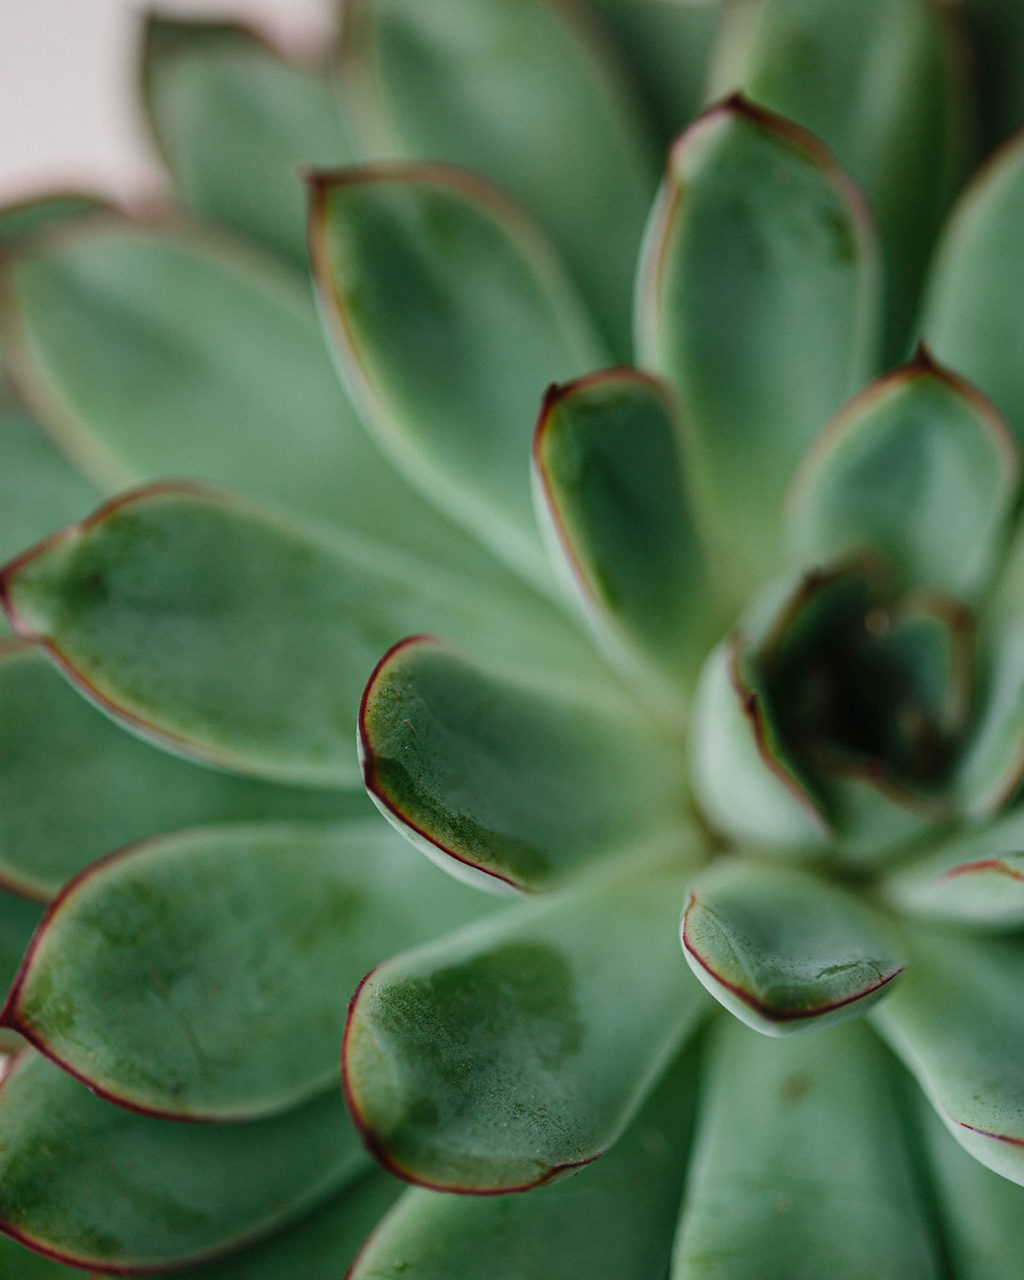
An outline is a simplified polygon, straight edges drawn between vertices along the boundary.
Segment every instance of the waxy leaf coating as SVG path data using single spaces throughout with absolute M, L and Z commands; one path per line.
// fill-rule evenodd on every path
M 803 564 L 823 563 L 865 550 L 883 553 L 899 568 L 904 585 L 935 588 L 969 601 L 986 588 L 1001 554 L 1017 494 L 1021 469 L 1019 445 L 995 406 L 961 378 L 935 365 L 923 349 L 912 363 L 876 381 L 855 397 L 817 438 L 797 474 L 788 502 L 789 541 Z
M 314 176 L 311 193 L 310 248 L 322 304 L 336 338 L 347 377 L 370 425 L 411 482 L 513 566 L 540 583 L 548 584 L 550 572 L 539 544 L 529 490 L 529 432 L 536 415 L 538 390 L 553 381 L 563 381 L 601 363 L 601 348 L 553 251 L 525 214 L 476 175 L 441 165 L 372 165 Z
M 612 49 L 591 26 L 583 6 L 556 0 L 432 0 L 428 9 L 418 0 L 353 0 L 345 6 L 340 85 L 357 136 L 368 154 L 453 161 L 489 176 L 524 203 L 552 237 L 584 290 L 620 358 L 628 354 L 630 286 L 644 221 L 656 184 L 656 162 L 643 128 L 644 121 Z
M 739 595 L 780 564 L 778 508 L 795 465 L 820 427 L 872 370 L 877 316 L 877 255 L 858 195 L 818 141 L 780 118 L 734 97 L 704 114 L 675 144 L 649 226 L 638 282 L 637 343 L 639 361 L 674 382 L 687 407 L 692 433 L 694 473 L 718 538 L 729 553 L 731 586 Z
M 532 652 L 565 663 L 586 652 L 555 611 L 520 587 L 519 629 L 483 603 L 485 591 L 365 541 L 320 534 L 265 515 L 244 502 L 186 486 L 169 485 L 122 497 L 10 564 L 0 578 L 0 595 L 17 630 L 44 645 L 90 696 L 140 734 L 221 767 L 285 782 L 324 787 L 352 785 L 358 768 L 352 736 L 362 686 L 381 649 L 408 633 L 413 618 L 477 643 L 496 656 L 523 660 Z
M 684 441 L 670 390 L 639 371 L 618 368 L 548 390 L 533 444 L 538 515 L 550 528 L 549 544 L 592 622 L 599 642 L 641 685 L 648 684 L 655 704 L 678 702 L 710 644 L 721 634 L 725 621 L 689 487 Z
M 2 726 L 3 768 L 0 772 L 0 884 L 33 899 L 48 900 L 93 860 L 135 841 L 179 828 L 217 822 L 361 817 L 373 812 L 360 792 L 281 786 L 203 767 L 162 751 L 123 729 L 82 698 L 39 649 L 17 640 L 0 647 L 0 722 Z
M 335 1076 L 347 996 L 367 971 L 399 947 L 435 937 L 478 917 L 490 904 L 443 877 L 374 820 L 339 825 L 281 824 L 212 827 L 151 840 L 102 861 L 74 880 L 53 903 L 12 990 L 1 1018 L 100 1094 L 133 1109 L 171 1117 L 238 1121 L 287 1109 L 328 1087 Z
M 807 873 L 783 866 L 734 860 L 719 861 L 692 880 L 682 926 L 683 947 L 691 968 L 706 988 L 730 1011 L 752 1028 L 773 1035 L 815 1030 L 857 1015 L 879 998 L 904 966 L 898 950 L 882 923 L 856 897 Z
M 30 1049 L 13 1063 L 0 1088 L 0 1229 L 54 1257 L 113 1275 L 158 1272 L 224 1253 L 263 1236 L 313 1208 L 366 1170 L 366 1159 L 335 1090 L 285 1114 L 249 1124 L 207 1126 L 177 1123 L 141 1116 L 93 1096 L 86 1087 Z
M 822 1280 L 826 1277 L 869 1276 L 882 1280 L 939 1280 L 944 1275 L 910 1145 L 903 1133 L 905 1099 L 897 1089 L 890 1058 L 862 1024 L 847 1024 L 812 1036 L 766 1041 L 729 1019 L 716 1028 L 707 1062 L 707 1082 L 670 1280 Z
M 505 884 L 524 891 L 545 890 L 656 838 L 670 838 L 686 824 L 682 759 L 665 739 L 614 692 L 533 683 L 471 661 L 446 644 L 420 636 L 399 644 L 381 661 L 365 693 L 359 720 L 360 745 L 367 788 L 385 816 L 448 871 L 486 888 Z
M 706 1006 L 700 987 L 689 979 L 670 936 L 684 882 L 678 871 L 642 865 L 569 894 L 519 909 L 430 946 L 398 956 L 369 975 L 352 1002 L 344 1049 L 345 1082 L 352 1113 L 376 1157 L 398 1176 L 435 1188 L 483 1194 L 536 1187 L 595 1159 L 620 1137 L 643 1096 Z M 630 992 L 628 1001 L 609 1000 L 611 990 Z
M 367 1242 L 351 1274 L 351 1280 L 475 1280 L 483 1274 L 493 1280 L 562 1280 L 571 1275 L 590 1275 L 607 1280 L 649 1280 L 667 1267 L 692 1121 L 695 1086 L 694 1058 L 690 1056 L 670 1068 L 620 1141 L 604 1158 L 567 1179 L 516 1198 L 444 1195 L 420 1189 L 410 1189 Z

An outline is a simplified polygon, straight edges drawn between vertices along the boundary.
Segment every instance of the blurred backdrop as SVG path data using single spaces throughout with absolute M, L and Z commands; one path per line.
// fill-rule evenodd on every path
M 331 0 L 158 0 L 0 0 L 4 24 L 0 53 L 0 202 L 15 200 L 45 189 L 79 187 L 132 202 L 160 190 L 160 173 L 138 114 L 134 76 L 142 13 L 149 8 L 168 14 L 229 16 L 250 22 L 295 51 L 315 43 L 327 29 Z

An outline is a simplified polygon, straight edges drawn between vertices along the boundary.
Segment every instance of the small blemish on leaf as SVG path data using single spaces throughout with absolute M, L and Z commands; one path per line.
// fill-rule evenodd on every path
M 792 1103 L 800 1101 L 807 1093 L 811 1085 L 811 1079 L 803 1072 L 794 1072 L 784 1079 L 780 1088 L 780 1098 L 783 1102 Z

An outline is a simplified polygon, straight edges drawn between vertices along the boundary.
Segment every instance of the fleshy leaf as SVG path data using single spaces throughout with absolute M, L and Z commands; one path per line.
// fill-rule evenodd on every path
M 956 833 L 914 862 L 896 869 L 884 883 L 884 895 L 901 910 L 984 929 L 1010 931 L 1024 926 L 1024 814 L 1017 810 L 982 828 Z
M 53 897 L 68 880 L 96 858 L 135 841 L 175 829 L 215 822 L 274 819 L 318 819 L 367 816 L 371 811 L 361 793 L 278 786 L 195 765 L 153 747 L 115 725 L 76 692 L 38 649 L 14 640 L 0 649 L 0 715 L 3 767 L 0 771 L 0 883 L 27 897 L 43 900 Z
M 350 1186 L 346 1186 L 340 1196 L 321 1209 L 252 1247 L 213 1263 L 174 1272 L 174 1280 L 339 1280 L 345 1276 L 369 1233 L 397 1198 L 401 1185 L 380 1171 L 375 1170 Z
M 529 486 L 529 443 L 540 387 L 570 378 L 602 363 L 600 347 L 552 250 L 525 215 L 476 175 L 436 165 L 392 165 L 352 169 L 313 178 L 309 241 L 322 303 L 336 339 L 348 379 L 368 421 L 409 479 L 501 556 L 532 578 L 547 583 L 549 570 L 537 537 Z
M 633 266 L 656 181 L 655 158 L 624 77 L 609 48 L 588 25 L 584 8 L 539 0 L 432 0 L 427 8 L 418 0 L 355 0 L 346 6 L 342 46 L 341 87 L 357 134 L 368 154 L 453 161 L 486 175 L 521 199 L 551 234 L 622 359 L 629 351 L 629 305 Z
M 742 636 L 735 635 L 714 650 L 703 665 L 695 696 L 690 745 L 689 770 L 697 801 L 712 825 L 738 839 L 799 854 L 817 850 L 830 842 L 830 826 L 818 800 L 780 740 L 770 704 L 765 699 Z
M 905 585 L 932 587 L 966 600 L 977 597 L 987 585 L 1003 549 L 1020 479 L 1020 448 L 996 407 L 961 378 L 936 366 L 923 349 L 912 363 L 877 380 L 845 407 L 812 446 L 799 471 L 788 501 L 789 541 L 799 561 L 812 565 L 864 549 L 882 552 L 899 568 Z
M 901 981 L 871 1015 L 881 1033 L 911 1071 L 953 1135 L 970 1154 L 1001 1175 L 1024 1185 L 1024 1026 L 1020 1017 L 1021 990 L 1024 983 L 1024 952 L 1019 938 L 1004 940 L 919 929 L 910 934 L 910 964 Z
M 620 1141 L 604 1158 L 562 1183 L 512 1198 L 445 1195 L 417 1188 L 410 1190 L 369 1240 L 351 1274 L 351 1280 L 476 1280 L 484 1274 L 492 1280 L 562 1280 L 571 1275 L 600 1277 L 604 1280 L 646 1280 L 665 1274 L 689 1143 L 696 1084 L 693 1060 L 685 1060 L 671 1068 Z
M 696 668 L 725 623 L 687 483 L 682 438 L 668 389 L 637 371 L 616 368 L 548 391 L 535 438 L 534 455 L 537 505 L 552 548 L 609 655 L 651 692 L 664 715 L 692 684 Z
M 7 992 L 22 962 L 23 957 L 43 914 L 43 908 L 38 904 L 0 890 L 0 991 Z M 1 1267 L 0 1275 L 4 1275 Z
M 765 1042 L 731 1020 L 718 1031 L 709 1065 L 710 1085 L 701 1116 L 671 1280 L 821 1280 L 825 1277 L 870 1276 L 880 1280 L 938 1280 L 943 1274 L 911 1154 L 904 1140 L 904 1105 L 894 1086 L 890 1061 L 862 1024 L 849 1024 L 816 1035 Z
M 963 808 L 972 816 L 989 816 L 1011 800 L 1024 778 L 1024 633 L 1021 615 L 992 623 L 985 645 L 983 674 L 973 730 L 957 769 L 954 781 L 956 793 Z
M 782 119 L 734 97 L 709 111 L 678 140 L 670 155 L 666 177 L 649 225 L 638 285 L 637 344 L 641 363 L 667 376 L 680 389 L 693 429 L 693 465 L 718 533 L 734 562 L 736 583 L 756 582 L 780 563 L 778 509 L 795 465 L 818 430 L 872 370 L 877 314 L 877 255 L 860 197 L 816 139 Z
M 0 561 L 5 560 L 59 526 L 79 517 L 96 505 L 100 494 L 59 453 L 28 416 L 16 408 L 0 409 L 0 457 L 4 458 L 0 472 Z M 6 630 L 6 623 L 0 619 L 0 635 Z
M 36 237 L 63 222 L 111 212 L 110 204 L 101 198 L 81 193 L 67 192 L 29 199 L 0 208 L 0 248 L 6 251 L 22 249 Z
M 105 1102 L 40 1055 L 28 1050 L 15 1061 L 0 1087 L 0 1229 L 59 1260 L 109 1273 L 165 1270 L 235 1249 L 280 1227 L 318 1205 L 365 1170 L 365 1158 L 335 1090 L 294 1111 L 253 1123 L 216 1126 L 175 1123 L 143 1116 Z
M 143 59 L 143 81 L 150 122 L 187 207 L 269 244 L 306 269 L 305 191 L 300 168 L 351 163 L 355 156 L 343 132 L 341 116 L 325 70 L 290 65 L 254 34 L 239 26 L 179 21 L 151 14 L 147 21 Z
M 83 1280 L 83 1272 L 78 1269 L 67 1267 L 53 1259 L 29 1249 L 9 1237 L 0 1236 L 0 1275 L 11 1280 Z
M 382 824 L 373 820 L 336 826 L 264 824 L 201 829 L 152 840 L 102 860 L 77 877 L 52 904 L 3 1010 L 2 1020 L 101 1095 L 136 1110 L 174 1118 L 238 1121 L 285 1110 L 331 1086 L 344 1027 L 345 997 L 369 969 L 401 947 L 429 940 L 478 917 L 490 902 L 453 884 L 412 852 Z
M 1006 146 L 981 172 L 959 200 L 943 236 L 931 274 L 920 331 L 937 358 L 980 387 L 1002 411 L 1019 440 L 1024 441 L 1024 367 L 1018 357 L 1016 334 L 1021 319 L 1024 278 L 1024 223 L 1018 215 L 1024 201 L 1024 140 L 1019 138 Z
M 613 856 L 673 835 L 686 821 L 683 758 L 637 708 L 619 696 L 515 679 L 504 672 L 474 663 L 446 644 L 418 636 L 393 648 L 378 666 L 365 693 L 358 724 L 366 785 L 384 815 L 450 873 L 494 889 L 503 883 L 527 891 L 550 888 Z
M 880 920 L 853 895 L 796 869 L 728 859 L 700 873 L 691 883 L 682 928 L 683 949 L 692 970 L 713 996 L 751 1028 L 775 1036 L 818 1029 L 860 1014 L 880 997 L 904 966 L 897 947 Z
M 740 89 L 758 103 L 788 118 L 820 137 L 865 191 L 879 220 L 885 254 L 889 359 L 902 358 L 930 252 L 962 162 L 964 95 L 946 24 L 931 0 L 865 0 L 837 5 L 821 0 L 750 0 L 725 7 L 732 21 L 726 23 L 717 53 L 717 93 Z
M 0 593 L 16 630 L 43 645 L 90 697 L 142 735 L 226 769 L 309 786 L 348 786 L 358 774 L 352 735 L 362 686 L 381 650 L 418 625 L 429 625 L 515 663 L 544 657 L 560 668 L 589 660 L 567 623 L 524 588 L 470 584 L 368 542 L 317 535 L 265 515 L 243 502 L 183 485 L 168 485 L 124 496 L 10 564 L 0 575 Z M 498 590 L 501 609 L 487 595 Z
M 19 388 L 40 420 L 73 459 L 106 491 L 181 474 L 236 487 L 260 498 L 449 563 L 494 564 L 405 485 L 375 447 L 338 382 L 308 290 L 291 269 L 252 248 L 194 229 L 162 230 L 109 219 L 42 243 L 10 265 L 3 283 L 6 292 L 3 342 L 10 345 Z
M 554 896 L 388 962 L 368 976 L 352 1003 L 343 1056 L 349 1104 L 370 1148 L 392 1173 L 436 1189 L 483 1193 L 534 1188 L 592 1161 L 621 1136 L 647 1090 L 706 1006 L 704 994 L 680 961 L 673 934 L 684 881 L 676 867 L 622 870 L 566 897 Z
M 963 1151 L 925 1104 L 920 1107 L 926 1127 L 927 1143 L 933 1182 L 936 1187 L 945 1243 L 955 1274 L 974 1280 L 1004 1280 L 1013 1274 L 1024 1251 L 1024 1190 L 1015 1183 L 998 1176 Z

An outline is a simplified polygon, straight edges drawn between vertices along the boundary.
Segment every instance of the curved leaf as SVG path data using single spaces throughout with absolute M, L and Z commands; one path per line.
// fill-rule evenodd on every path
M 1021 615 L 991 623 L 986 645 L 981 685 L 972 732 L 957 766 L 953 781 L 956 795 L 964 809 L 973 816 L 989 816 L 1012 799 L 1024 778 L 1024 634 Z
M 820 144 L 795 126 L 736 97 L 710 110 L 677 141 L 670 155 L 667 174 L 650 223 L 639 276 L 637 328 L 640 361 L 675 382 L 687 406 L 693 430 L 693 468 L 740 587 L 746 578 L 755 583 L 780 562 L 778 508 L 796 463 L 818 429 L 872 370 L 877 306 L 877 255 L 860 198 Z
M 700 981 L 723 1005 L 753 1029 L 775 1036 L 815 1030 L 860 1014 L 884 994 L 905 965 L 881 920 L 854 896 L 808 874 L 780 866 L 731 860 L 718 862 L 691 881 L 682 927 L 682 942 L 688 963 Z
M 965 600 L 977 597 L 987 585 L 1002 553 L 1019 486 L 1021 466 L 1019 445 L 993 404 L 958 376 L 935 365 L 923 348 L 912 363 L 877 380 L 847 404 L 812 446 L 798 473 L 788 499 L 789 540 L 800 562 L 812 565 L 864 549 L 882 552 L 900 569 L 905 585 L 934 587 Z
M 1016 1184 L 995 1174 L 967 1154 L 954 1142 L 932 1112 L 924 1115 L 933 1181 L 937 1189 L 945 1243 L 956 1274 L 975 1280 L 1003 1280 L 1012 1274 L 1024 1250 L 1024 1191 Z M 920 1110 L 926 1114 L 929 1110 L 925 1104 Z
M 344 135 L 339 108 L 324 70 L 289 64 L 253 33 L 239 26 L 182 21 L 150 14 L 144 31 L 143 85 L 150 123 L 187 206 L 280 250 L 304 269 L 307 265 L 304 185 L 300 175 L 302 166 L 350 163 L 355 157 Z
M 0 561 L 5 560 L 61 525 L 78 518 L 92 508 L 100 498 L 97 490 L 81 476 L 53 446 L 28 415 L 16 408 L 0 408 L 0 453 L 5 463 L 0 470 Z M 0 635 L 7 628 L 0 620 Z
M 549 543 L 605 648 L 643 686 L 648 687 L 663 716 L 674 704 L 679 715 L 698 665 L 726 623 L 688 487 L 683 443 L 668 389 L 638 371 L 618 368 L 548 390 L 534 442 L 535 492 L 540 518 L 549 535 Z
M 951 1133 L 970 1154 L 1001 1175 L 1024 1185 L 1024 1027 L 1020 1015 L 1020 994 L 1024 980 L 1024 953 L 1019 939 L 998 940 L 920 929 L 908 936 L 911 962 L 902 980 L 871 1015 L 881 1033 L 915 1076 Z
M 701 1116 L 671 1280 L 820 1280 L 824 1277 L 871 1276 L 881 1280 L 940 1280 L 944 1273 L 906 1138 L 903 1099 L 896 1093 L 889 1060 L 863 1024 L 850 1024 L 815 1035 L 766 1042 L 730 1020 L 718 1030 L 710 1063 L 710 1085 Z
M 434 0 L 426 7 L 417 0 L 356 0 L 346 6 L 342 46 L 341 85 L 356 131 L 368 153 L 453 161 L 480 172 L 513 192 L 549 231 L 594 306 L 621 359 L 628 353 L 630 285 L 644 222 L 656 184 L 655 156 L 612 51 L 587 24 L 584 8 L 557 0 Z
M 266 500 L 449 563 L 483 567 L 492 563 L 402 482 L 371 441 L 336 378 L 306 286 L 289 268 L 248 248 L 194 230 L 141 227 L 112 218 L 44 242 L 9 266 L 4 283 L 3 341 L 10 346 L 20 389 L 41 421 L 77 463 L 106 490 L 180 474 L 231 485 Z
M 1024 223 L 1018 215 L 1024 201 L 1024 140 L 1018 139 L 1004 147 L 969 186 L 958 203 L 944 233 L 931 274 L 920 329 L 935 357 L 981 388 L 1005 415 L 1019 440 L 1024 440 L 1024 371 L 1017 357 L 1016 333 L 1024 313 Z
M 905 911 L 991 930 L 1014 930 L 1024 926 L 1024 815 L 1018 810 L 978 830 L 956 833 L 918 860 L 893 872 L 884 883 L 885 897 Z
M 0 648 L 0 716 L 3 768 L 0 772 L 0 883 L 27 897 L 43 900 L 53 897 L 70 878 L 101 856 L 130 843 L 168 831 L 207 823 L 265 819 L 318 819 L 367 816 L 371 812 L 362 794 L 277 786 L 194 765 L 153 747 L 114 724 L 77 693 L 39 650 L 19 641 Z
M 789 118 L 822 139 L 854 179 L 863 186 L 878 218 L 885 255 L 889 359 L 902 358 L 934 239 L 960 171 L 965 133 L 965 94 L 948 24 L 932 0 L 865 0 L 838 6 L 828 0 L 750 0 L 729 6 L 735 20 L 726 24 L 716 58 L 720 65 L 717 92 L 740 89 L 758 103 Z
M 613 856 L 671 837 L 687 826 L 682 758 L 633 705 L 614 695 L 520 680 L 469 661 L 445 644 L 421 636 L 399 644 L 383 658 L 365 692 L 358 722 L 365 784 L 384 815 L 445 869 L 483 887 L 499 888 L 503 883 L 526 892 L 550 888 Z
M 399 948 L 428 940 L 479 916 L 490 904 L 439 875 L 376 821 L 335 826 L 269 824 L 201 829 L 147 842 L 107 858 L 78 876 L 52 904 L 13 987 L 0 1019 L 109 1100 L 142 1112 L 182 1119 L 248 1120 L 287 1109 L 331 1086 L 345 1024 L 345 998 L 368 970 Z
M 362 686 L 382 648 L 417 626 L 434 626 L 513 664 L 538 660 L 588 670 L 588 654 L 566 622 L 521 586 L 506 593 L 504 578 L 475 586 L 368 542 L 323 536 L 265 515 L 242 501 L 179 484 L 123 496 L 13 562 L 0 575 L 0 596 L 17 631 L 43 645 L 90 697 L 142 735 L 221 767 L 280 781 L 327 787 L 350 786 L 358 772 L 352 735 Z
M 541 388 L 554 380 L 564 380 L 602 363 L 600 349 L 554 254 L 526 216 L 476 175 L 438 165 L 370 166 L 312 178 L 311 251 L 322 304 L 331 325 L 350 382 L 370 424 L 409 479 L 499 555 L 532 578 L 547 584 L 549 570 L 538 541 L 529 491 L 529 441 Z
M 593 883 L 568 897 L 552 897 L 388 962 L 368 976 L 352 1002 L 343 1057 L 349 1104 L 371 1150 L 397 1176 L 438 1189 L 486 1193 L 536 1187 L 592 1161 L 621 1136 L 648 1089 L 705 1007 L 703 993 L 681 963 L 674 941 L 682 879 L 678 870 L 646 866 Z M 627 993 L 628 999 L 609 999 L 612 991 Z
M 474 1280 L 485 1274 L 493 1280 L 562 1280 L 571 1275 L 601 1276 L 603 1280 L 649 1280 L 667 1269 L 681 1182 L 688 1152 L 696 1081 L 691 1059 L 672 1067 L 617 1145 L 600 1161 L 559 1184 L 512 1198 L 444 1195 L 420 1189 L 409 1190 L 369 1240 L 350 1276 L 354 1280 Z
M 701 672 L 695 696 L 690 739 L 689 770 L 697 802 L 715 827 L 742 841 L 803 855 L 830 842 L 830 825 L 818 801 L 779 738 L 777 728 L 741 635 L 736 634 L 711 652 Z
M 269 1233 L 320 1204 L 339 1187 L 354 1180 L 367 1166 L 340 1099 L 334 1091 L 284 1115 L 249 1124 L 205 1126 L 177 1123 L 140 1116 L 94 1097 L 84 1086 L 39 1055 L 27 1050 L 11 1067 L 0 1089 L 0 1229 L 57 1259 L 112 1274 L 167 1270 L 229 1251 Z

